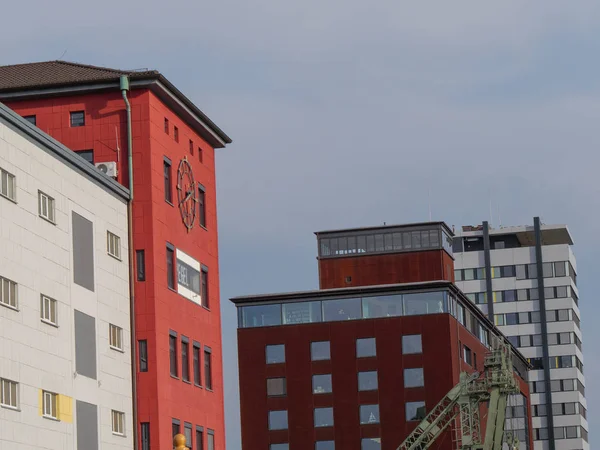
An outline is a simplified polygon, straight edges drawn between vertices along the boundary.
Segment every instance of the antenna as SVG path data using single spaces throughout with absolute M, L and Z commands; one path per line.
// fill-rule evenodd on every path
M 490 222 L 490 226 L 491 228 L 493 221 L 492 208 L 492 204 L 491 187 L 489 190 L 489 206 Z
M 64 51 L 58 59 L 58 60 L 62 60 L 62 59 L 65 55 L 67 53 L 68 49 L 65 49 Z

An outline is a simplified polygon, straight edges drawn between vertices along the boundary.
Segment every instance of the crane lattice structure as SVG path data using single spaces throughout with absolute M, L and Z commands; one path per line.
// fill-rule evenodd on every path
M 513 371 L 511 346 L 502 337 L 493 337 L 490 352 L 484 357 L 484 370 L 482 374 L 478 373 L 468 374 L 464 372 L 460 374 L 460 380 L 428 414 L 396 450 L 427 450 L 443 432 L 452 424 L 456 425 L 457 437 L 456 450 L 501 450 L 503 442 L 507 442 L 510 448 L 519 449 L 519 442 L 513 435 L 504 437 L 505 413 L 509 395 L 519 393 L 519 385 Z M 485 438 L 482 443 L 480 427 L 480 404 L 489 401 Z

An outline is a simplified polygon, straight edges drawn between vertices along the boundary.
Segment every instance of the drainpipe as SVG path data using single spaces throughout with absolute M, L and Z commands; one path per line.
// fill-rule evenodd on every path
M 134 195 L 132 155 L 132 135 L 131 112 L 131 106 L 127 96 L 129 89 L 129 78 L 123 74 L 120 78 L 120 88 L 126 108 L 127 132 L 128 170 L 128 182 L 130 195 L 128 205 L 128 231 L 129 253 L 129 275 L 130 297 L 130 310 L 131 362 L 132 384 L 133 442 L 133 446 L 134 450 L 138 450 L 138 425 L 137 402 L 137 360 L 136 356 L 137 352 L 135 312 L 135 306 L 134 285 L 135 281 L 134 272 L 134 256 L 133 233 L 133 216 L 132 211 Z

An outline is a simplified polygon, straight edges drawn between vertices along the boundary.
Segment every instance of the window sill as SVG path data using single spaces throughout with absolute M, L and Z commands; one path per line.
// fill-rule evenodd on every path
M 118 433 L 113 431 L 112 434 L 112 435 L 120 437 L 126 437 L 126 434 L 120 433 Z
M 165 199 L 165 203 L 169 204 L 170 206 L 174 207 L 174 204 L 170 201 Z
M 169 287 L 168 288 L 169 290 L 173 292 L 178 294 L 178 291 L 176 289 Z
M 203 389 L 203 386 L 196 383 L 194 383 L 194 386 L 199 388 L 202 389 Z
M 17 312 L 19 312 L 19 311 L 18 307 L 17 307 L 0 302 L 0 306 L 2 306 Z
M 199 225 L 199 227 L 206 231 L 208 231 L 207 227 L 204 225 Z
M 178 376 L 171 374 L 170 373 L 170 377 L 177 380 L 180 380 Z
M 212 388 L 208 388 L 207 386 L 206 391 L 209 392 L 214 393 L 214 390 Z
M 208 307 L 203 305 L 200 305 L 201 307 L 209 312 L 212 310 Z
M 55 221 L 50 220 L 50 219 L 45 217 L 41 215 L 39 215 L 37 216 L 41 218 L 45 221 L 51 224 L 56 226 L 57 225 Z
M 121 258 L 117 256 L 107 252 L 108 256 L 109 256 L 117 260 L 122 262 L 122 259 Z
M 190 385 L 193 384 L 188 380 L 186 380 L 182 379 L 183 382 Z
M 58 418 L 50 416 L 44 415 L 42 415 L 43 418 L 49 420 L 57 422 L 61 422 L 60 421 Z
M 109 347 L 110 349 L 124 354 L 126 352 L 122 349 L 118 348 L 111 345 L 109 345 Z
M 59 328 L 58 324 L 52 322 L 48 320 L 42 319 L 40 319 L 42 323 L 43 323 L 56 328 Z
M 21 412 L 21 410 L 19 407 L 15 407 L 10 405 L 2 404 L 0 404 L 0 407 L 5 409 L 17 412 Z
M 3 198 L 4 198 L 10 201 L 15 204 L 17 204 L 17 203 L 16 199 L 13 199 L 5 195 L 0 193 L 0 197 Z

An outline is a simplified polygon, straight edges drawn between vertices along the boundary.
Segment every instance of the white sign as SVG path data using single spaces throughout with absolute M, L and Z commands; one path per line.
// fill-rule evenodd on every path
M 176 251 L 177 272 L 178 288 L 178 293 L 190 300 L 200 305 L 201 301 L 200 274 L 201 268 L 200 263 L 190 256 L 178 249 Z

